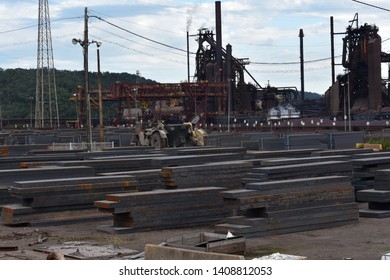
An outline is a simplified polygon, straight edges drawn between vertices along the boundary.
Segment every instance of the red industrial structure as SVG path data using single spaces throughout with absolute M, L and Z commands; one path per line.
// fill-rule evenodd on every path
M 345 35 L 343 41 L 342 65 L 345 69 L 346 73 L 337 77 L 337 80 L 333 80 L 333 84 L 326 93 L 326 98 L 328 113 L 331 116 L 343 115 L 352 118 L 367 117 L 368 115 L 377 116 L 383 113 L 390 113 L 390 101 L 388 88 L 386 91 L 386 80 L 383 80 L 381 74 L 381 63 L 390 62 L 390 55 L 381 51 L 382 40 L 378 33 L 379 29 L 377 26 L 366 24 L 359 26 L 357 13 L 344 33 L 331 33 L 332 39 L 335 34 Z M 331 17 L 331 25 L 333 24 Z
M 197 35 L 198 49 L 196 53 L 196 67 L 193 82 L 189 82 L 162 84 L 158 83 L 154 84 L 127 84 L 118 82 L 110 89 L 102 90 L 102 101 L 116 102 L 116 108 L 114 124 L 118 124 L 132 120 L 168 119 L 174 115 L 178 121 L 190 121 L 196 118 L 198 125 L 203 125 L 212 117 L 226 117 L 226 122 L 230 122 L 229 113 L 257 115 L 261 118 L 265 118 L 268 109 L 274 107 L 281 101 L 289 101 L 302 99 L 295 87 L 278 88 L 272 87 L 262 88 L 250 73 L 245 69 L 246 59 L 238 59 L 232 56 L 232 47 L 228 44 L 225 50 L 222 46 L 221 7 L 220 1 L 215 1 L 216 17 L 216 34 L 206 29 L 200 29 Z M 86 123 L 86 100 L 83 88 L 79 86 L 73 100 L 78 102 L 79 114 L 78 119 L 81 125 Z M 98 103 L 98 91 L 90 90 L 92 110 Z M 248 74 L 254 82 L 253 84 L 245 82 L 244 73 Z

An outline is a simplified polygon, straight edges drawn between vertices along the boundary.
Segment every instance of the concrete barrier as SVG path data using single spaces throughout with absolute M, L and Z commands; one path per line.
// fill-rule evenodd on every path
M 240 255 L 226 254 L 216 253 L 204 252 L 193 250 L 163 246 L 159 245 L 147 244 L 145 246 L 145 260 L 244 260 L 244 256 Z

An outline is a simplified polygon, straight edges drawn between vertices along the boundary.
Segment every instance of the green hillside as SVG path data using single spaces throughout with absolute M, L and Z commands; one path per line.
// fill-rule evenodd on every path
M 0 97 L 1 115 L 2 119 L 30 119 L 30 106 L 32 103 L 34 111 L 35 105 L 36 79 L 36 69 L 21 69 L 0 69 Z M 78 71 L 56 70 L 56 84 L 59 113 L 61 119 L 71 119 L 76 117 L 75 104 L 68 99 L 72 97 L 75 90 L 78 85 L 83 85 L 83 71 Z M 102 75 L 102 88 L 110 88 L 116 81 L 120 81 L 124 83 L 133 83 L 137 82 L 144 83 L 151 83 L 155 82 L 133 74 L 123 73 L 114 73 L 104 72 Z M 97 88 L 97 72 L 92 72 L 89 76 L 89 84 L 91 88 Z
M 36 75 L 36 69 L 0 69 L 0 101 L 1 117 L 3 120 L 10 119 L 30 119 L 30 107 L 34 113 L 35 107 Z M 78 85 L 83 85 L 83 79 L 84 75 L 83 71 L 56 70 L 57 99 L 58 99 L 59 114 L 61 119 L 76 119 L 76 112 L 75 103 L 68 100 L 73 96 L 75 90 Z M 156 82 L 133 74 L 123 73 L 114 73 L 104 72 L 102 75 L 102 88 L 109 88 L 117 81 L 124 83 L 154 83 Z M 89 74 L 89 82 L 90 88 L 97 88 L 98 80 L 96 71 Z M 324 97 L 316 93 L 305 92 L 305 98 L 310 99 L 318 99 Z M 114 109 L 107 106 L 106 111 L 109 118 L 110 114 L 114 115 Z

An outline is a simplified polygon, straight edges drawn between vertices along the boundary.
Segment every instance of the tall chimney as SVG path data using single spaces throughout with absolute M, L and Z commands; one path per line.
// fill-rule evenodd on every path
M 221 16 L 221 1 L 216 1 L 215 4 L 215 12 L 216 18 L 215 16 L 216 26 L 216 77 L 215 75 L 217 83 L 218 82 L 222 81 L 222 37 Z
M 301 99 L 304 100 L 304 91 L 305 93 L 304 87 L 305 83 L 304 74 L 304 56 L 303 39 L 304 36 L 303 29 L 300 29 L 299 33 L 300 41 L 300 63 L 301 81 Z

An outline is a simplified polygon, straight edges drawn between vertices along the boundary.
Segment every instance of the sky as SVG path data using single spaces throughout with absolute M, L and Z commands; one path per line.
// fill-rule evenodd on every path
M 83 70 L 83 55 L 81 45 L 72 45 L 72 38 L 83 39 L 84 23 L 84 9 L 88 9 L 89 40 L 102 42 L 100 49 L 101 72 L 126 72 L 132 74 L 138 73 L 143 77 L 163 83 L 176 83 L 187 80 L 187 31 L 192 35 L 197 34 L 199 29 L 206 28 L 215 32 L 215 1 L 189 0 L 118 0 L 114 1 L 98 0 L 48 0 L 49 6 L 54 65 L 57 70 Z M 373 24 L 379 27 L 379 34 L 382 39 L 382 51 L 390 53 L 390 5 L 388 0 L 369 0 L 363 2 L 383 8 L 381 9 L 348 0 L 279 0 L 267 1 L 249 0 L 225 1 L 221 0 L 222 18 L 222 45 L 231 44 L 235 58 L 245 58 L 250 63 L 245 67 L 261 86 L 291 87 L 296 86 L 300 91 L 300 45 L 299 30 L 303 28 L 305 90 L 322 94 L 331 86 L 330 16 L 334 17 L 334 29 L 336 33 L 344 32 L 352 19 L 358 14 L 358 25 Z M 38 0 L 1 0 L 0 5 L 0 69 L 16 68 L 36 69 L 37 65 L 38 13 Z M 96 45 L 92 43 L 89 47 L 89 70 L 97 72 L 97 64 Z M 335 35 L 335 49 L 336 63 L 341 63 L 342 45 L 343 35 Z M 195 53 L 197 49 L 196 35 L 190 36 L 190 52 Z M 190 76 L 194 75 L 195 57 L 192 53 L 190 59 Z M 383 78 L 387 78 L 388 65 L 382 65 Z M 342 74 L 345 70 L 340 66 L 336 66 L 336 74 Z M 254 82 L 250 77 L 245 76 L 246 82 Z

